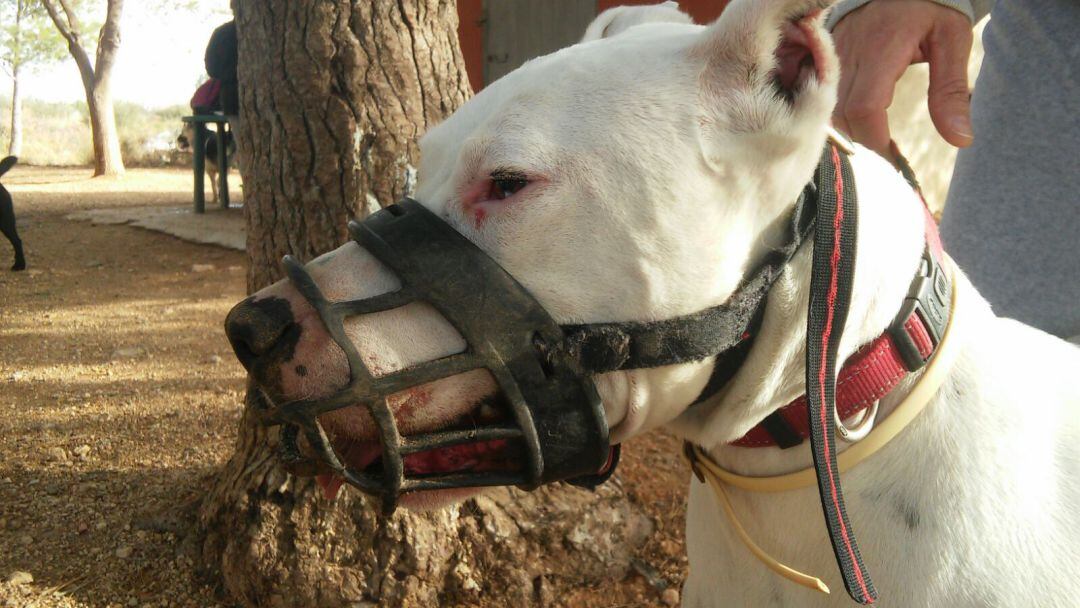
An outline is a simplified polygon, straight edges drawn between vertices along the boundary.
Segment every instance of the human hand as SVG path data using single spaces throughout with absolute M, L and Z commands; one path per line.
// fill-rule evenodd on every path
M 889 159 L 891 139 L 886 111 L 892 101 L 896 83 L 911 63 L 929 62 L 928 108 L 934 125 L 945 140 L 956 147 L 967 147 L 973 140 L 969 106 L 970 96 L 967 77 L 967 66 L 973 39 L 971 22 L 963 13 L 928 0 L 875 0 L 844 16 L 834 28 L 833 37 L 841 64 L 841 74 L 838 101 L 833 118 L 836 127 L 846 132 L 855 140 Z

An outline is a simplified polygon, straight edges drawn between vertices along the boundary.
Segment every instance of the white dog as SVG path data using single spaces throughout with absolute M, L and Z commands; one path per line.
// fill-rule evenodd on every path
M 484 90 L 424 137 L 416 197 L 498 261 L 561 323 L 667 319 L 726 302 L 750 269 L 781 239 L 776 227 L 813 174 L 825 142 L 839 74 L 830 38 L 820 25 L 825 0 L 735 0 L 710 27 L 653 22 L 533 60 Z M 1071 374 L 1080 370 L 1080 349 L 993 313 L 959 271 L 951 347 L 958 356 L 924 411 L 885 447 L 843 475 L 847 507 L 884 606 L 1062 606 L 1080 602 L 1080 480 L 1080 389 Z M 743 366 L 708 407 L 690 407 L 710 377 L 713 360 L 604 374 L 596 379 L 615 442 L 664 425 L 704 449 L 724 469 L 763 477 L 807 468 L 810 448 L 742 448 L 729 445 L 803 392 L 811 250 L 804 245 L 771 290 L 760 333 Z M 924 213 L 919 198 L 890 164 L 858 146 L 851 158 L 860 207 L 854 289 L 838 361 L 880 336 L 898 312 L 924 249 Z M 349 380 L 347 364 L 308 302 L 284 281 L 262 291 L 233 311 L 232 321 L 265 326 L 244 345 L 247 366 L 275 401 L 329 394 Z M 691 571 L 683 593 L 685 607 L 848 605 L 844 594 L 820 595 L 777 577 L 748 552 L 709 486 L 692 480 L 687 537 Z M 816 488 L 768 494 L 729 489 L 730 500 L 751 537 L 769 553 L 837 584 L 834 557 L 825 532 Z M 382 374 L 465 349 L 463 338 L 431 307 L 415 304 L 350 319 L 345 328 L 369 367 Z M 490 375 L 477 370 L 404 391 L 391 399 L 402 434 L 435 430 L 474 410 L 496 389 Z M 308 269 L 329 300 L 366 298 L 398 288 L 399 281 L 370 254 L 352 242 L 315 260 Z M 375 437 L 372 421 L 361 407 L 348 407 L 320 417 L 328 432 L 364 445 Z M 879 404 L 883 420 L 920 380 L 917 372 Z M 463 498 L 465 491 L 411 495 L 409 505 L 432 506 Z M 327 494 L 336 492 L 341 480 L 322 479 Z

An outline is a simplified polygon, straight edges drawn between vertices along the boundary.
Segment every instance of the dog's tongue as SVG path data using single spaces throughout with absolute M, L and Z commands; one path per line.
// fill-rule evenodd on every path
M 406 455 L 404 459 L 405 471 L 411 475 L 467 471 L 480 472 L 484 471 L 514 469 L 515 465 L 507 451 L 508 445 L 507 440 L 494 440 L 479 443 L 454 446 Z M 376 442 L 350 442 L 339 454 L 342 460 L 357 471 L 362 471 L 377 459 L 381 453 L 381 446 Z M 327 500 L 334 500 L 346 480 L 335 474 L 321 474 L 316 476 L 316 482 Z
M 507 444 L 506 440 L 495 440 L 485 442 L 448 447 L 409 455 L 404 458 L 405 469 L 408 473 L 415 474 L 469 471 L 477 472 L 504 469 L 509 465 L 506 452 Z

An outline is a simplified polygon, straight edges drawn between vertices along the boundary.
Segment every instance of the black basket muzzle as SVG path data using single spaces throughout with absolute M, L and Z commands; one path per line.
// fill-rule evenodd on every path
M 398 276 L 402 286 L 400 290 L 360 300 L 329 302 L 304 267 L 290 256 L 283 260 L 290 280 L 316 311 L 329 335 L 347 356 L 350 373 L 349 385 L 326 398 L 300 400 L 269 407 L 263 418 L 268 425 L 282 425 L 280 455 L 291 472 L 308 474 L 328 469 L 362 491 L 380 497 L 384 511 L 393 511 L 401 494 L 423 490 L 510 485 L 532 488 L 551 482 L 595 475 L 600 470 L 613 468 L 606 418 L 592 379 L 563 354 L 564 331 L 523 287 L 482 250 L 418 202 L 406 199 L 348 227 L 354 240 Z M 376 377 L 364 364 L 356 348 L 344 331 L 344 320 L 350 317 L 394 309 L 419 300 L 430 304 L 464 336 L 466 351 Z M 459 430 L 402 436 L 387 400 L 394 393 L 476 369 L 489 370 L 509 408 L 506 421 Z M 377 426 L 381 448 L 381 472 L 355 470 L 342 461 L 317 418 L 322 414 L 358 404 L 366 408 Z M 525 456 L 514 470 L 409 474 L 404 457 L 432 450 L 504 439 Z M 301 432 L 318 460 L 303 457 L 297 439 Z

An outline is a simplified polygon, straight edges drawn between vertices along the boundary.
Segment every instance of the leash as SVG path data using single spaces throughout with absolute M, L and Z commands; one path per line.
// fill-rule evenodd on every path
M 850 306 L 856 258 L 857 211 L 853 172 L 846 154 L 842 156 L 835 145 L 830 145 L 828 152 L 830 159 L 821 165 L 823 187 L 819 194 L 818 217 L 813 250 L 806 346 L 806 391 L 810 430 L 810 441 L 824 518 L 836 559 L 849 595 L 860 604 L 872 604 L 878 597 L 862 559 L 846 510 L 836 460 L 834 411 L 835 405 L 836 356 Z

